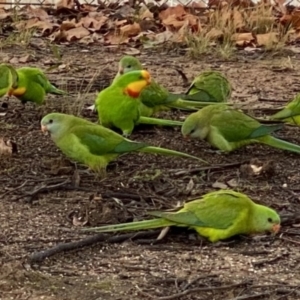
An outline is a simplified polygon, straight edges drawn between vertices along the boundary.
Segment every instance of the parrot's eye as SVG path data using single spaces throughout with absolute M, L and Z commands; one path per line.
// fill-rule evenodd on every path
M 268 222 L 272 223 L 273 222 L 272 218 L 268 218 Z
M 52 124 L 53 122 L 53 120 L 51 118 L 49 121 L 49 124 Z
M 126 67 L 130 69 L 131 67 L 131 65 L 129 65 Z

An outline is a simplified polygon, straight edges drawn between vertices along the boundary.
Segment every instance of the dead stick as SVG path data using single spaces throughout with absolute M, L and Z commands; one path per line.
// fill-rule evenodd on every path
M 194 173 L 202 171 L 211 170 L 215 170 L 229 168 L 239 166 L 243 164 L 249 163 L 249 160 L 245 160 L 245 161 L 238 162 L 225 164 L 215 165 L 204 167 L 197 168 L 188 170 L 182 170 L 175 173 L 174 175 L 182 175 L 187 174 Z M 172 170 L 171 171 L 172 173 Z
M 29 258 L 29 262 L 32 263 L 42 262 L 45 259 L 59 253 L 74 250 L 80 248 L 86 247 L 100 242 L 105 241 L 109 243 L 120 243 L 124 241 L 129 239 L 146 238 L 158 234 L 159 230 L 154 230 L 150 231 L 134 233 L 131 233 L 110 237 L 108 235 L 100 234 L 89 236 L 85 238 L 78 241 L 71 242 L 65 243 L 61 243 L 46 250 L 41 251 L 33 253 Z
M 144 292 L 137 286 L 136 286 L 139 291 L 140 292 L 145 296 L 146 296 L 152 299 L 161 300 L 171 300 L 176 299 L 189 294 L 194 293 L 209 291 L 219 290 L 223 290 L 241 286 L 246 285 L 250 282 L 248 281 L 244 281 L 236 284 L 228 285 L 227 285 L 216 287 L 212 287 L 196 288 L 185 290 L 185 291 L 170 295 L 169 296 L 157 297 Z

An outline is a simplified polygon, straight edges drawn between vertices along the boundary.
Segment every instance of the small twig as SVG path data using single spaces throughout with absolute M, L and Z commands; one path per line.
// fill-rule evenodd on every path
M 215 274 L 211 274 L 206 275 L 198 276 L 189 282 L 184 286 L 182 288 L 183 291 L 187 290 L 189 287 L 198 281 L 202 279 L 207 279 L 208 277 L 212 278 L 210 277 L 217 277 L 217 275 Z
M 15 191 L 20 189 L 25 186 L 28 181 L 29 180 L 25 180 L 21 185 L 8 191 L 4 192 L 1 196 L 2 197 L 12 192 L 16 192 Z
M 74 250 L 85 247 L 93 245 L 100 242 L 105 241 L 109 243 L 120 243 L 126 240 L 131 239 L 144 238 L 149 237 L 158 233 L 158 230 L 142 232 L 135 233 L 131 233 L 110 237 L 104 234 L 99 234 L 87 237 L 78 241 L 65 243 L 61 243 L 46 250 L 41 251 L 33 253 L 29 258 L 29 262 L 32 263 L 42 262 L 45 259 L 59 253 Z
M 262 266 L 260 265 L 271 263 L 276 261 L 282 257 L 281 255 L 270 259 L 263 259 L 259 261 L 254 261 L 253 260 L 252 265 L 256 267 L 258 266 Z
M 230 285 L 226 285 L 217 287 L 208 287 L 198 288 L 188 289 L 182 292 L 181 292 L 167 296 L 159 297 L 154 296 L 144 292 L 137 286 L 136 287 L 139 291 L 140 293 L 149 298 L 159 300 L 171 300 L 179 298 L 183 296 L 185 296 L 192 293 L 204 292 L 208 291 L 223 290 L 241 286 L 245 285 L 250 282 L 248 281 L 243 281 L 243 282 L 235 284 Z
M 50 185 L 43 184 L 43 185 L 39 187 L 34 189 L 33 191 L 29 192 L 25 192 L 23 196 L 19 197 L 18 200 L 23 197 L 25 196 L 29 196 L 30 198 L 29 202 L 31 202 L 34 196 L 38 194 L 39 193 L 46 191 L 54 190 L 62 187 L 69 183 L 70 183 L 70 179 L 68 179 L 64 181 L 56 184 Z
M 270 292 L 265 292 L 263 293 L 256 294 L 250 295 L 246 295 L 240 296 L 233 298 L 229 299 L 232 300 L 247 300 L 259 298 L 265 296 L 270 296 Z
M 249 160 L 245 160 L 245 161 L 238 162 L 225 164 L 216 165 L 201 167 L 193 169 L 187 170 L 179 170 L 181 171 L 173 170 L 175 172 L 177 173 L 173 174 L 176 176 L 188 174 L 195 173 L 202 171 L 211 170 L 220 170 L 233 167 L 239 166 L 244 164 L 249 163 Z M 172 172 L 172 170 L 171 169 L 170 171 Z
M 282 236 L 278 237 L 282 240 L 283 240 L 293 243 L 297 245 L 300 245 L 300 241 L 296 241 L 288 238 L 286 238 Z
M 190 84 L 188 79 L 184 72 L 178 68 L 174 68 L 179 74 L 182 78 L 184 85 L 188 86 Z

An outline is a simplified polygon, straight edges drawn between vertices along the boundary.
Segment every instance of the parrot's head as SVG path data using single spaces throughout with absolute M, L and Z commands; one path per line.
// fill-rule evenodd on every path
M 145 70 L 141 70 L 137 71 L 133 71 L 122 75 L 115 80 L 111 86 L 113 88 L 117 86 L 118 88 L 122 89 L 123 93 L 133 98 L 135 98 L 139 97 L 143 89 L 151 83 L 151 77 L 149 72 Z
M 51 113 L 47 115 L 41 120 L 41 130 L 45 133 L 50 133 L 52 137 L 57 137 L 64 132 L 64 128 L 66 131 L 67 129 L 65 125 L 67 122 L 68 115 L 57 113 Z
M 207 136 L 209 132 L 209 127 L 204 124 L 200 118 L 199 118 L 197 113 L 193 113 L 186 118 L 181 128 L 181 131 L 184 138 L 191 138 L 200 139 L 204 140 Z
M 139 60 L 132 56 L 125 56 L 120 60 L 119 64 L 118 73 L 120 75 L 125 74 L 129 72 L 139 70 L 143 70 L 143 68 Z
M 260 232 L 265 231 L 270 232 L 274 234 L 278 233 L 280 229 L 280 224 L 281 222 L 280 217 L 276 211 L 268 207 L 260 205 L 256 205 L 257 213 L 255 218 L 253 219 L 254 223 L 253 225 L 254 231 Z

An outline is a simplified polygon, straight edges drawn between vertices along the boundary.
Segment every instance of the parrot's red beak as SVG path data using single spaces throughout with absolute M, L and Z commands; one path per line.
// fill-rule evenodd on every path
M 48 131 L 47 127 L 43 125 L 41 125 L 41 131 L 45 133 Z
M 184 139 L 189 140 L 190 138 L 190 136 L 188 135 L 183 135 Z
M 280 224 L 275 224 L 272 226 L 272 230 L 276 235 L 278 233 L 281 227 Z

